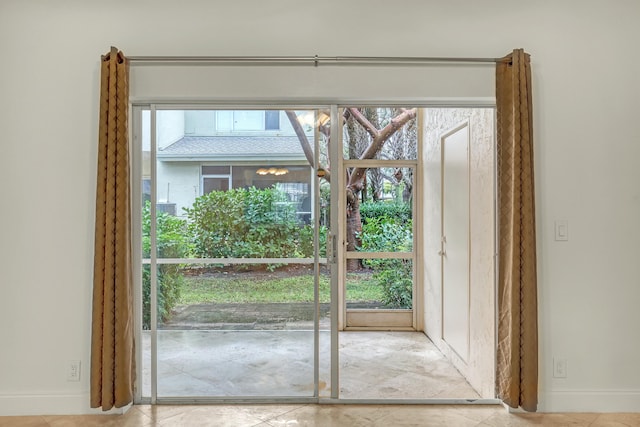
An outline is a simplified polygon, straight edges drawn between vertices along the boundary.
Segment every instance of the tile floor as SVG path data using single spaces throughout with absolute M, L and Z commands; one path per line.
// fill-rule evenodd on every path
M 240 397 L 271 396 L 311 397 L 313 393 L 313 332 L 306 330 L 246 330 L 242 331 L 216 330 L 166 330 L 158 332 L 158 397 L 233 396 Z M 481 397 L 423 333 L 407 332 L 343 332 L 339 335 L 340 357 L 340 397 L 347 399 L 397 399 L 452 398 L 473 399 Z M 320 333 L 320 397 L 330 397 L 330 336 L 328 330 Z M 143 394 L 150 396 L 150 341 L 148 334 L 143 341 Z
M 27 427 L 144 426 L 231 426 L 235 427 L 252 426 L 345 426 L 349 427 L 366 426 L 451 426 L 458 427 L 475 426 L 490 427 L 522 426 L 577 427 L 640 426 L 640 413 L 607 414 L 585 413 L 545 414 L 509 414 L 502 406 L 450 406 L 428 405 L 415 406 L 383 405 L 219 405 L 197 406 L 146 406 L 135 406 L 123 415 L 51 416 L 0 417 L 0 427 Z
M 605 414 L 589 413 L 545 414 L 510 414 L 500 405 L 380 405 L 250 404 L 237 405 L 135 405 L 124 415 L 41 416 L 0 417 L 0 427 L 171 426 L 231 426 L 235 427 L 250 426 L 386 426 L 480 426 L 485 427 L 530 426 L 640 427 L 640 413 Z M 477 397 L 474 391 L 423 334 L 390 332 L 347 332 L 340 335 L 341 398 L 413 397 L 418 393 L 423 397 Z M 166 357 L 163 374 L 175 377 L 164 384 L 175 388 L 174 393 L 196 392 L 197 387 L 185 390 L 187 381 L 200 381 L 204 391 L 216 386 L 224 387 L 224 382 L 212 383 L 206 379 L 209 367 L 200 365 L 205 358 L 198 352 L 194 352 L 193 343 L 210 345 L 210 335 L 184 333 L 193 331 L 178 331 L 164 337 L 171 357 Z M 257 357 L 266 357 L 255 348 L 250 347 L 252 340 L 246 339 L 238 341 L 237 336 L 227 335 L 233 339 L 226 342 L 234 352 L 235 358 L 228 359 L 257 370 L 251 371 L 254 377 L 239 389 L 249 390 L 251 382 L 264 377 L 265 385 L 257 388 L 262 389 L 273 380 L 273 372 L 286 363 L 260 364 Z M 286 356 L 293 345 L 284 338 L 291 339 L 305 349 L 308 337 L 297 334 L 267 335 L 260 338 L 270 337 L 266 349 Z M 307 351 L 302 351 L 303 357 L 286 359 L 289 366 L 296 363 L 302 366 L 309 363 Z M 235 373 L 224 373 L 228 381 L 240 381 L 240 369 Z M 280 385 L 291 392 L 297 389 L 284 381 Z M 328 346 L 327 336 L 321 340 L 321 346 Z M 328 375 L 328 364 L 323 371 Z
M 340 387 L 340 397 L 347 399 L 429 399 L 447 398 L 476 399 L 482 397 L 491 398 L 495 396 L 480 396 L 453 365 L 437 348 L 423 332 L 350 332 L 339 333 Z

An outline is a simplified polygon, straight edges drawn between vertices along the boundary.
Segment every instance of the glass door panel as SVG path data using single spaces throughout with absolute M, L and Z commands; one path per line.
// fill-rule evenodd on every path
M 148 159 L 148 176 L 143 177 L 142 222 L 143 260 L 143 322 L 144 360 L 151 360 L 144 368 L 143 394 L 155 398 L 208 398 L 313 397 L 329 385 L 329 373 L 325 369 L 323 386 L 318 385 L 320 329 L 328 333 L 329 300 L 329 274 L 324 253 L 328 224 L 328 203 L 320 198 L 324 181 L 316 176 L 318 154 L 326 156 L 327 138 L 321 131 L 320 111 L 251 110 L 176 110 L 152 108 L 143 114 L 143 157 Z

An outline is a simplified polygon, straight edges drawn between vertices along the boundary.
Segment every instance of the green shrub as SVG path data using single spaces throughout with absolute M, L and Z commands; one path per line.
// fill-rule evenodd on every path
M 362 226 L 362 230 L 359 235 L 361 242 L 361 247 L 358 249 L 364 251 L 389 252 L 406 252 L 412 250 L 412 220 L 408 219 L 405 223 L 394 217 L 380 216 L 369 218 Z
M 180 258 L 189 255 L 189 247 L 186 222 L 183 220 L 163 212 L 157 212 L 156 227 L 156 241 L 158 258 Z M 180 297 L 180 290 L 184 281 L 181 271 L 181 266 L 176 264 L 164 264 L 157 267 L 157 301 L 158 321 L 163 322 L 167 320 Z M 150 329 L 151 320 L 150 271 L 150 265 L 143 265 L 143 329 Z M 150 240 L 151 217 L 150 212 L 150 202 L 146 202 L 143 208 L 142 217 L 142 234 L 143 258 L 150 258 L 151 249 Z
M 384 260 L 370 260 L 375 264 L 373 278 L 382 287 L 383 293 L 383 302 L 387 307 L 401 309 L 408 309 L 412 308 L 412 298 L 413 282 L 412 278 L 413 274 L 411 261 L 403 259 L 386 259 Z
M 299 243 L 300 226 L 296 214 L 296 208 L 293 203 L 289 203 L 286 193 L 273 188 L 259 190 L 253 187 L 245 191 L 244 208 L 244 223 L 246 231 L 239 239 L 237 243 L 240 248 L 236 256 L 255 257 L 296 257 L 302 255 L 298 249 Z
M 288 201 L 286 193 L 275 188 L 259 189 L 253 187 L 248 189 L 234 189 L 226 191 L 215 191 L 199 197 L 191 208 L 185 208 L 194 253 L 196 257 L 215 258 L 233 257 L 238 258 L 277 258 L 310 257 L 313 253 L 312 239 L 313 235 L 312 226 L 301 224 L 297 217 L 295 204 Z
M 410 203 L 384 202 L 363 202 L 360 206 L 360 213 L 363 224 L 366 224 L 369 220 L 383 217 L 395 219 L 393 220 L 400 223 L 407 223 L 411 218 L 412 212 Z
M 364 266 L 374 269 L 373 278 L 382 289 L 384 294 L 383 303 L 387 306 L 393 308 L 411 308 L 412 304 L 413 272 L 410 260 L 398 259 L 368 259 L 363 262 Z M 371 217 L 363 224 L 360 236 L 362 244 L 359 250 L 381 252 L 412 252 L 412 220 L 408 219 L 404 222 L 398 217 L 391 217 L 384 215 Z
M 192 208 L 184 208 L 189 222 L 188 228 L 192 241 L 194 254 L 198 257 L 230 257 L 235 250 L 234 245 L 239 236 L 245 232 L 244 213 L 244 190 L 231 190 L 226 192 L 214 191 L 196 198 Z
M 313 248 L 313 225 L 306 225 L 301 228 L 297 237 L 297 242 L 301 256 L 304 257 L 314 257 Z M 326 257 L 326 243 L 328 230 L 327 227 L 321 225 L 319 229 L 319 257 Z

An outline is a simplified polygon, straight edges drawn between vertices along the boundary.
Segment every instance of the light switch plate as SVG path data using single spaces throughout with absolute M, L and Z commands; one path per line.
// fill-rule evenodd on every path
M 567 378 L 567 359 L 561 358 L 554 358 L 553 363 L 554 361 L 553 368 L 554 368 L 553 373 L 553 377 L 556 378 Z
M 555 240 L 558 241 L 568 241 L 568 221 L 566 220 L 556 220 L 555 223 Z

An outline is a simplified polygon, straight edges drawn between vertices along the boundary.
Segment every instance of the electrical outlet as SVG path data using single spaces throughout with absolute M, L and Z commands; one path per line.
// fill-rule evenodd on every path
M 553 377 L 556 378 L 566 378 L 567 376 L 567 359 L 555 358 L 554 357 L 554 362 Z
M 81 362 L 78 360 L 70 360 L 67 364 L 66 374 L 67 378 L 67 381 L 71 381 L 75 382 L 80 381 L 80 376 Z

